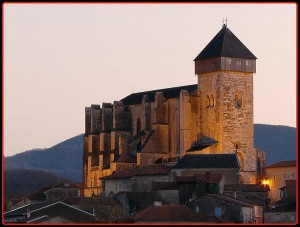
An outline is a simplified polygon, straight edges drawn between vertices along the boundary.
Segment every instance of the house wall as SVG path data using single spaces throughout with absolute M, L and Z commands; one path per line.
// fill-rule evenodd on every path
M 266 168 L 266 176 L 269 180 L 269 184 L 270 190 L 268 195 L 271 200 L 271 202 L 275 202 L 279 200 L 280 200 L 280 188 L 284 186 L 285 186 L 285 180 L 293 179 L 292 178 L 292 174 L 294 174 L 296 180 L 296 167 L 294 166 L 290 166 L 288 167 L 280 167 L 270 168 Z
M 264 223 L 296 223 L 296 213 L 294 212 L 265 212 L 264 215 Z
M 132 190 L 134 191 L 143 192 L 148 192 L 152 191 L 152 183 L 153 181 L 162 182 L 166 182 L 170 181 L 170 179 L 169 174 L 163 174 L 163 175 L 139 176 L 135 176 L 134 182 L 132 186 Z
M 157 190 L 158 195 L 166 202 L 168 203 L 166 204 L 179 204 L 179 190 Z
M 103 189 L 103 191 L 106 195 L 107 194 L 111 192 L 115 193 L 115 194 L 119 192 L 120 191 L 132 191 L 132 185 L 131 178 L 125 178 L 121 179 L 116 179 L 104 180 L 105 183 L 102 185 L 105 185 Z
M 242 207 L 240 205 L 233 203 L 229 203 L 225 201 L 214 198 L 210 196 L 204 196 L 200 198 L 200 199 L 196 201 L 196 205 L 199 205 L 200 213 L 203 213 L 209 216 L 215 216 L 215 208 L 217 207 L 222 208 L 223 212 L 223 216 L 222 217 L 233 222 L 242 223 L 244 223 L 243 217 L 244 218 Z

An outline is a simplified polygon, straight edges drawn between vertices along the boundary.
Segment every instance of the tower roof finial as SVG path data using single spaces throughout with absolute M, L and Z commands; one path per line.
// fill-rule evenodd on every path
M 222 19 L 223 25 L 224 26 L 228 27 L 227 26 L 227 20 L 228 22 L 227 16 Z

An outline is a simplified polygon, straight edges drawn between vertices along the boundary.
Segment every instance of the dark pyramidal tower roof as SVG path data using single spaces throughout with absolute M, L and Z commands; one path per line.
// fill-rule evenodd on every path
M 254 55 L 236 36 L 228 29 L 226 25 L 223 25 L 223 27 L 217 34 L 202 51 L 194 60 L 194 61 L 211 58 L 220 57 L 230 57 L 234 58 L 253 59 L 257 59 Z

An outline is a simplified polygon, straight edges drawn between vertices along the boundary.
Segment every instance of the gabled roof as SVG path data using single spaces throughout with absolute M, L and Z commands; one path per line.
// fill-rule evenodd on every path
M 239 169 L 239 165 L 238 160 L 235 154 L 186 154 L 180 159 L 174 167 L 174 169 L 183 169 L 187 168 L 190 169 L 194 168 L 198 169 L 215 168 L 235 168 Z
M 216 35 L 200 53 L 194 60 L 194 61 L 199 60 L 218 57 L 230 57 L 234 58 L 253 59 L 257 59 L 254 55 L 236 36 L 229 30 L 227 26 L 224 25 L 223 27 Z
M 196 90 L 197 90 L 197 84 L 192 84 L 194 85 L 189 85 L 177 87 L 161 89 L 149 91 L 141 92 L 137 93 L 133 93 L 122 99 L 119 101 L 122 101 L 124 105 L 129 105 L 140 104 L 142 101 L 144 95 L 147 95 L 150 102 L 156 101 L 155 100 L 155 93 L 158 92 L 162 92 L 164 97 L 167 99 L 179 97 L 181 90 L 186 90 L 190 93 L 191 93 Z
M 296 166 L 296 160 L 293 160 L 289 161 L 282 161 L 275 163 L 272 164 L 266 167 L 266 168 L 270 168 L 283 167 Z
M 215 222 L 215 220 L 205 215 L 201 214 L 200 214 L 189 208 L 185 206 L 181 205 L 166 205 L 156 206 L 152 205 L 139 212 L 135 214 L 135 218 L 137 221 L 144 222 Z
M 152 165 L 141 166 L 131 170 L 125 170 L 117 171 L 114 173 L 108 176 L 107 176 L 100 178 L 104 180 L 112 179 L 129 178 L 129 177 L 146 175 L 153 175 L 170 174 L 172 167 L 170 166 L 158 164 L 150 164 Z
M 94 218 L 93 214 L 87 212 L 59 201 L 59 202 L 39 204 L 39 206 L 26 206 L 19 209 L 14 210 L 14 211 L 3 214 L 7 217 L 11 216 L 15 213 L 21 214 L 25 215 L 28 212 L 30 212 L 30 219 L 28 219 L 28 220 L 32 220 L 34 218 L 38 218 L 47 215 L 50 217 L 55 217 L 59 216 L 68 220 L 75 222 L 81 222 L 87 223 L 94 222 Z M 25 221 L 27 221 L 27 220 L 26 218 Z

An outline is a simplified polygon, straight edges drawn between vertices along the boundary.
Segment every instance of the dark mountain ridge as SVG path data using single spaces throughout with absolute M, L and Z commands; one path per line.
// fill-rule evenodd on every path
M 19 168 L 41 170 L 50 172 L 54 174 L 71 180 L 77 182 L 82 182 L 82 166 L 83 144 L 83 134 L 81 134 L 64 141 L 48 149 L 37 149 L 26 151 L 4 159 L 5 171 Z M 266 152 L 267 160 L 267 165 L 280 161 L 292 160 L 296 160 L 296 128 L 286 126 L 276 125 L 254 124 L 254 146 Z

